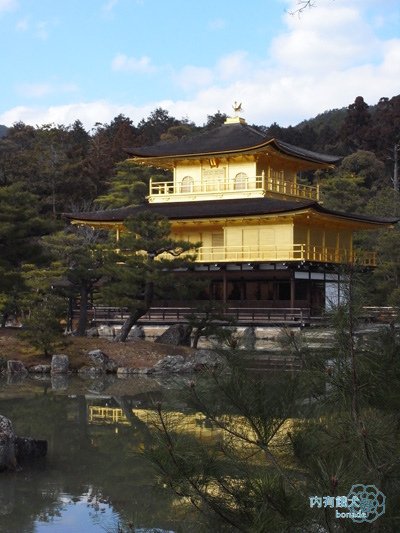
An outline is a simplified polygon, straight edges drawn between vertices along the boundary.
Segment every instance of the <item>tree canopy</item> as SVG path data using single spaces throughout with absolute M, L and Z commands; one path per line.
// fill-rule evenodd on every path
M 126 221 L 126 230 L 122 235 L 119 245 L 118 261 L 109 263 L 106 274 L 108 281 L 102 292 L 103 299 L 111 304 L 127 308 L 129 314 L 118 337 L 118 341 L 125 341 L 131 329 L 136 323 L 150 308 L 156 296 L 161 297 L 173 291 L 176 297 L 179 284 L 173 270 L 187 265 L 191 260 L 191 254 L 196 248 L 196 244 L 171 238 L 171 228 L 168 220 L 156 214 L 146 212 Z

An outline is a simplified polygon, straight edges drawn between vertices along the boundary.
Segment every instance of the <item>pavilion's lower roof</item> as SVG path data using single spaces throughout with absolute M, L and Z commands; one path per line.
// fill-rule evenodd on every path
M 180 220 L 201 219 L 267 215 L 291 213 L 310 209 L 318 213 L 332 216 L 347 220 L 380 225 L 386 225 L 398 222 L 399 218 L 387 218 L 345 213 L 324 208 L 318 202 L 310 200 L 284 200 L 264 197 L 258 198 L 221 200 L 159 203 L 153 203 L 116 209 L 92 212 L 68 213 L 63 216 L 72 221 L 86 223 L 122 223 L 127 219 L 147 211 L 158 214 L 172 220 Z

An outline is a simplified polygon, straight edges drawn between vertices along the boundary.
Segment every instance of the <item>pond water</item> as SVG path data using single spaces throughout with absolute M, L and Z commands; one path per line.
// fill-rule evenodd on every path
M 182 508 L 168 491 L 156 483 L 155 471 L 141 453 L 151 440 L 151 424 L 155 403 L 160 401 L 176 412 L 184 413 L 188 420 L 188 425 L 207 438 L 213 438 L 213 430 L 185 403 L 183 391 L 187 386 L 184 379 L 158 379 L 146 377 L 133 377 L 124 379 L 108 376 L 102 380 L 86 381 L 77 377 L 52 380 L 48 377 L 37 379 L 30 376 L 21 381 L 0 379 L 0 413 L 12 419 L 16 435 L 48 440 L 48 454 L 46 458 L 29 465 L 24 465 L 21 471 L 14 473 L 2 473 L 0 479 L 0 533 L 59 533 L 147 531 L 203 531 L 198 515 L 192 514 L 189 508 Z

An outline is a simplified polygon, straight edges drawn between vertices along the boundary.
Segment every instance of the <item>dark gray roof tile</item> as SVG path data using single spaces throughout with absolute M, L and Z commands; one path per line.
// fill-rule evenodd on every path
M 142 212 L 149 211 L 159 214 L 172 220 L 178 220 L 208 218 L 219 218 L 239 216 L 259 216 L 269 214 L 288 213 L 310 208 L 318 212 L 352 220 L 382 224 L 392 224 L 398 222 L 398 218 L 387 218 L 353 214 L 330 210 L 311 200 L 287 200 L 271 198 L 251 198 L 247 199 L 216 200 L 183 202 L 153 203 L 111 210 L 100 211 L 89 213 L 69 213 L 64 215 L 67 219 L 100 222 L 122 222 L 129 217 L 133 217 Z
M 150 158 L 165 158 L 177 156 L 192 156 L 201 155 L 216 156 L 229 153 L 252 151 L 269 146 L 282 153 L 315 163 L 334 164 L 340 161 L 340 157 L 317 153 L 266 136 L 245 123 L 235 123 L 233 124 L 226 124 L 208 131 L 189 137 L 185 137 L 174 143 L 160 142 L 155 145 L 128 149 L 127 152 L 131 157 L 143 159 Z

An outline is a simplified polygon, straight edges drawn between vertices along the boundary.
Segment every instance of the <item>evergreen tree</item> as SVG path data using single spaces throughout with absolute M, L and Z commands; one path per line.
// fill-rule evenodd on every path
M 32 309 L 29 316 L 24 322 L 24 328 L 21 337 L 34 347 L 42 351 L 45 357 L 49 357 L 56 345 L 62 341 L 62 336 L 63 332 L 62 321 L 65 317 L 65 309 L 64 300 L 52 294 L 47 294 L 44 298 L 36 302 L 36 304 Z
M 215 114 L 211 115 L 207 115 L 207 121 L 205 125 L 205 129 L 208 130 L 218 127 L 224 124 L 224 123 L 227 118 L 227 114 L 223 113 L 222 113 L 218 110 Z
M 104 235 L 87 227 L 75 227 L 71 226 L 63 231 L 50 235 L 44 239 L 44 245 L 53 258 L 50 274 L 53 274 L 54 282 L 58 279 L 60 284 L 69 288 L 70 294 L 79 298 L 79 319 L 76 331 L 77 336 L 85 336 L 87 327 L 89 299 L 96 285 L 104 275 L 104 267 L 110 255 L 115 256 L 106 244 Z
M 338 171 L 343 174 L 355 175 L 363 180 L 363 185 L 370 189 L 380 188 L 388 184 L 386 178 L 385 165 L 377 158 L 373 152 L 362 150 L 358 150 L 358 151 L 344 158 L 341 163 Z
M 369 134 L 372 123 L 371 115 L 369 111 L 369 105 L 364 100 L 362 96 L 357 96 L 354 103 L 349 105 L 346 117 L 340 134 L 345 141 L 350 152 L 357 150 L 368 150 L 369 146 Z
M 366 205 L 371 195 L 370 191 L 364 185 L 364 179 L 353 174 L 344 174 L 338 172 L 326 179 L 321 180 L 320 184 L 321 196 L 322 200 L 327 208 L 343 212 L 352 213 L 364 213 L 366 210 Z
M 108 209 L 143 204 L 146 202 L 146 198 L 149 192 L 149 187 L 150 177 L 154 181 L 165 181 L 172 180 L 171 172 L 159 169 L 156 174 L 154 169 L 140 165 L 135 164 L 129 161 L 125 161 L 116 165 L 116 171 L 115 175 L 109 182 L 109 188 L 106 194 L 100 196 L 94 201 L 100 206 Z
M 398 328 L 388 327 L 369 334 L 358 335 L 359 288 L 355 284 L 357 274 L 352 268 L 346 272 L 349 281 L 346 304 L 339 306 L 332 317 L 335 338 L 326 353 L 312 351 L 294 335 L 290 335 L 295 353 L 303 365 L 303 371 L 290 375 L 286 373 L 261 377 L 244 369 L 239 354 L 231 351 L 225 353 L 231 372 L 212 372 L 215 389 L 205 388 L 200 380 L 191 382 L 187 394 L 194 409 L 204 414 L 206 421 L 221 432 L 222 438 L 214 444 L 207 444 L 183 434 L 179 426 L 179 420 L 168 417 L 168 412 L 159 405 L 157 421 L 158 439 L 156 444 L 147 454 L 156 466 L 163 482 L 183 501 L 188 501 L 208 518 L 210 530 L 255 532 L 318 531 L 354 531 L 361 526 L 350 519 L 338 521 L 335 512 L 336 497 L 343 496 L 346 500 L 352 486 L 357 484 L 374 485 L 386 496 L 386 512 L 378 519 L 368 501 L 359 502 L 371 523 L 366 521 L 361 524 L 362 531 L 398 531 L 399 523 L 396 503 L 400 494 L 399 426 L 398 422 L 400 373 L 400 337 Z M 312 504 L 314 494 L 320 501 L 321 505 Z
M 167 110 L 160 108 L 156 108 L 149 116 L 147 119 L 142 119 L 138 124 L 139 145 L 150 145 L 154 144 L 160 140 L 162 134 L 165 134 L 171 127 L 180 125 L 179 121 L 173 117 L 170 116 Z
M 127 308 L 129 315 L 122 327 L 121 332 L 117 339 L 122 342 L 126 340 L 131 329 L 137 322 L 151 307 L 156 296 L 161 296 L 168 292 L 170 296 L 172 291 L 177 292 L 177 280 L 173 273 L 174 269 L 187 265 L 192 258 L 187 254 L 197 246 L 192 243 L 175 240 L 170 237 L 170 225 L 167 219 L 148 212 L 144 212 L 136 217 L 125 221 L 126 231 L 121 237 L 118 262 L 112 261 L 109 265 L 107 271 L 108 282 L 102 291 L 102 297 L 106 302 Z
M 22 272 L 23 264 L 28 263 L 40 264 L 44 259 L 39 239 L 43 235 L 49 232 L 51 225 L 40 217 L 37 199 L 34 195 L 24 191 L 21 185 L 16 184 L 0 188 L 0 305 L 3 318 L 2 325 L 4 325 L 7 318 L 10 313 L 17 311 L 19 298 L 25 287 Z

